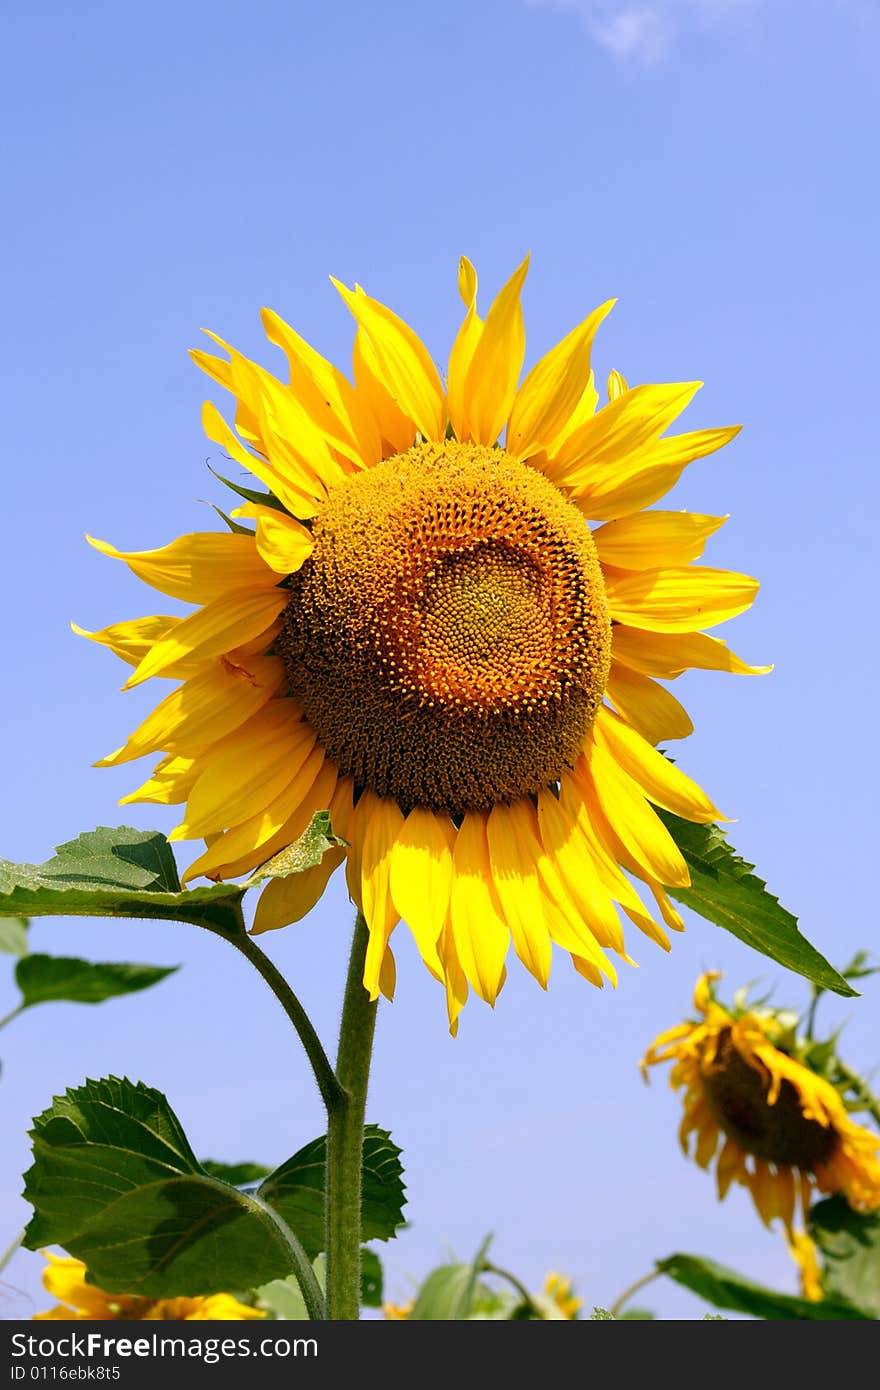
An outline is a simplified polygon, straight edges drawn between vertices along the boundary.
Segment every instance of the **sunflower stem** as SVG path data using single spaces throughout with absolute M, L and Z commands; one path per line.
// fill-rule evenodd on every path
M 234 936 L 224 934 L 257 970 L 277 998 L 298 1035 L 309 1060 L 322 1099 L 329 1114 L 343 1099 L 343 1088 L 329 1060 L 321 1042 L 303 1006 L 281 973 L 247 933 L 243 930 Z
M 23 1002 L 1 1018 L 0 1019 L 0 1029 L 6 1026 L 23 1012 L 26 1006 Z
M 359 911 L 354 929 L 341 1020 L 336 1072 L 343 1093 L 328 1111 L 326 1194 L 326 1281 L 327 1315 L 330 1320 L 358 1320 L 360 1300 L 361 1192 L 365 1109 L 378 1001 L 371 1001 L 362 981 L 369 934 L 365 919 Z
M 633 1295 L 661 1276 L 663 1270 L 655 1269 L 630 1285 L 621 1293 L 608 1310 L 613 1318 L 619 1317 L 625 1304 L 630 1300 Z

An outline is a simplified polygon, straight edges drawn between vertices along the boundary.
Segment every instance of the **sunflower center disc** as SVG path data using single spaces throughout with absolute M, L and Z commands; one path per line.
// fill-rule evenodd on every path
M 543 476 L 495 448 L 448 442 L 420 445 L 354 477 L 335 489 L 313 527 L 313 555 L 290 581 L 291 597 L 278 640 L 290 687 L 330 758 L 359 785 L 398 802 L 405 814 L 416 805 L 455 815 L 518 799 L 556 780 L 578 755 L 604 693 L 610 658 L 610 623 L 600 567 L 588 526 L 575 508 Z
M 797 1090 L 788 1080 L 782 1081 L 778 1097 L 771 1106 L 766 1102 L 770 1087 L 769 1079 L 749 1065 L 734 1047 L 728 1031 L 721 1039 L 713 1069 L 703 1074 L 702 1084 L 713 1114 L 727 1135 L 745 1151 L 763 1159 L 809 1172 L 830 1158 L 837 1139 L 834 1130 L 804 1116 Z

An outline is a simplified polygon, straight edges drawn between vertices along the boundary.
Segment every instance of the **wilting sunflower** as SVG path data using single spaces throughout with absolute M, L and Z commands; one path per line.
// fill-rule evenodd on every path
M 701 1019 L 683 1023 L 658 1036 L 642 1060 L 643 1073 L 651 1065 L 672 1060 L 671 1086 L 685 1090 L 680 1139 L 685 1153 L 689 1152 L 691 1135 L 695 1136 L 694 1156 L 700 1167 L 709 1168 L 714 1159 L 719 1199 L 723 1199 L 734 1181 L 747 1188 L 764 1223 L 782 1219 L 794 1255 L 806 1257 L 806 1238 L 796 1237 L 792 1228 L 798 1207 L 803 1218 L 815 1193 L 840 1193 L 856 1211 L 868 1211 L 880 1208 L 880 1136 L 851 1119 L 839 1089 L 785 1049 L 794 1045 L 790 1016 L 740 1009 L 727 1010 L 714 996 L 713 983 L 718 973 L 710 972 L 698 979 L 693 1000 Z M 815 1287 L 815 1279 L 799 1258 L 804 1273 Z
M 451 350 L 445 388 L 426 348 L 404 321 L 362 291 L 337 286 L 356 322 L 352 383 L 272 312 L 264 311 L 266 334 L 287 356 L 290 381 L 282 381 L 219 340 L 227 358 L 194 351 L 195 362 L 236 397 L 235 434 L 209 403 L 202 418 L 208 435 L 268 490 L 248 493 L 230 533 L 189 534 L 158 550 L 127 552 L 92 541 L 159 591 L 196 606 L 189 616 L 153 616 L 86 633 L 136 667 L 125 688 L 152 677 L 181 682 L 103 766 L 163 752 L 150 780 L 125 800 L 187 805 L 173 838 L 207 840 L 186 879 L 241 877 L 300 836 L 315 811 L 330 808 L 335 829 L 349 843 L 307 873 L 269 882 L 256 908 L 256 933 L 290 924 L 311 909 L 345 855 L 349 891 L 371 928 L 364 982 L 372 997 L 393 990 L 392 930 L 404 918 L 430 971 L 445 984 L 452 1029 L 470 987 L 491 1004 L 503 984 L 508 946 L 546 987 L 553 941 L 571 954 L 576 969 L 596 986 L 616 978 L 609 950 L 628 961 L 618 909 L 665 949 L 682 922 L 663 888 L 688 883 L 688 869 L 653 805 L 703 823 L 719 816 L 708 796 L 653 746 L 692 732 L 686 711 L 660 683 L 692 667 L 754 674 L 722 641 L 701 631 L 748 609 L 759 586 L 747 576 L 693 565 L 724 517 L 645 509 L 670 489 L 687 463 L 727 444 L 737 427 L 665 436 L 700 384 L 629 386 L 614 372 L 600 410 L 590 365 L 592 338 L 612 302 L 594 311 L 517 384 L 524 357 L 523 263 L 480 319 L 475 271 L 462 259 L 458 283 L 467 311 Z M 647 885 L 662 923 L 646 909 L 623 869 Z
M 265 1313 L 241 1303 L 230 1294 L 162 1299 L 151 1299 L 135 1295 L 109 1293 L 86 1281 L 86 1267 L 81 1261 L 67 1256 L 59 1257 L 44 1251 L 49 1263 L 43 1274 L 43 1284 L 47 1291 L 62 1302 L 45 1312 L 34 1314 L 34 1320 L 250 1320 L 264 1317 Z

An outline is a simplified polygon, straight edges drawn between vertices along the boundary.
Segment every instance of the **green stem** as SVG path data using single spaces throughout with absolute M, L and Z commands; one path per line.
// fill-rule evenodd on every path
M 542 1313 L 535 1303 L 530 1293 L 519 1279 L 509 1271 L 488 1261 L 484 1261 L 481 1267 L 482 1271 L 494 1275 L 507 1281 L 521 1297 L 522 1302 L 535 1318 L 539 1319 L 543 1317 Z
M 618 1318 L 624 1306 L 634 1294 L 661 1276 L 663 1270 L 655 1269 L 648 1274 L 635 1281 L 622 1292 L 608 1310 L 612 1317 Z
M 10 1022 L 24 1011 L 26 1005 L 23 1003 L 13 1009 L 0 1019 L 0 1030 Z
M 352 943 L 341 1020 L 336 1072 L 343 1094 L 328 1110 L 326 1197 L 327 1315 L 330 1320 L 358 1320 L 360 1298 L 361 1184 L 365 1108 L 377 1008 L 377 1001 L 371 1001 L 362 983 L 369 932 L 363 915 L 358 912 Z
M 254 966 L 277 998 L 298 1035 L 311 1064 L 317 1085 L 328 1114 L 344 1100 L 343 1084 L 334 1071 L 318 1036 L 304 1008 L 281 973 L 247 933 L 243 930 L 234 936 L 224 933 L 224 938 L 232 943 Z

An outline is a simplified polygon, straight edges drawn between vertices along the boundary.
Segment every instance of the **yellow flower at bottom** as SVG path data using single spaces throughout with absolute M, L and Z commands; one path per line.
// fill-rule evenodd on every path
M 528 261 L 509 278 L 484 317 L 477 312 L 477 272 L 463 257 L 458 280 L 466 314 L 450 351 L 445 384 L 424 344 L 402 318 L 363 292 L 336 285 L 356 324 L 351 381 L 274 313 L 263 311 L 267 336 L 288 358 L 283 380 L 216 338 L 225 356 L 196 351 L 195 363 L 234 398 L 234 430 L 209 403 L 202 414 L 207 436 L 264 488 L 236 511 L 236 531 L 185 535 L 158 549 L 125 552 L 100 540 L 91 542 L 160 592 L 193 607 L 185 616 L 154 615 L 84 633 L 134 667 L 125 689 L 152 678 L 178 683 L 102 767 L 161 754 L 147 781 L 123 800 L 186 806 L 171 839 L 206 842 L 184 878 L 239 879 L 300 838 L 315 812 L 328 810 L 344 844 L 305 873 L 271 879 L 261 893 L 252 929 L 256 934 L 298 921 L 314 906 L 343 860 L 350 894 L 371 931 L 363 981 L 372 998 L 393 991 L 392 932 L 405 920 L 430 973 L 443 985 L 452 1032 L 470 989 L 492 1006 L 503 985 L 510 948 L 544 988 L 556 945 L 591 984 L 616 983 L 615 956 L 630 965 L 623 918 L 665 950 L 684 923 L 665 890 L 689 884 L 688 866 L 657 809 L 703 824 L 720 818 L 712 800 L 656 747 L 692 732 L 691 719 L 664 685 L 689 669 L 758 673 L 707 631 L 748 609 L 759 587 L 751 577 L 694 563 L 725 517 L 654 508 L 691 462 L 716 452 L 739 433 L 736 427 L 668 434 L 701 383 L 630 386 L 614 372 L 601 409 L 591 366 L 592 341 L 612 302 L 595 310 L 519 379 L 526 347 L 520 298 Z
M 34 1320 L 246 1320 L 262 1318 L 266 1313 L 242 1304 L 230 1294 L 154 1299 L 134 1295 L 109 1293 L 86 1281 L 86 1266 L 76 1258 L 55 1256 L 48 1251 L 43 1251 L 50 1263 L 43 1274 L 43 1285 L 49 1293 L 61 1300 L 60 1304 L 46 1312 L 34 1314 Z
M 818 1258 L 817 1246 L 807 1232 L 791 1230 L 787 1236 L 787 1240 L 789 1251 L 800 1272 L 802 1296 L 809 1301 L 823 1301 L 824 1295 L 821 1280 L 821 1269 Z
M 549 1272 L 545 1279 L 543 1291 L 544 1296 L 554 1303 L 565 1318 L 574 1320 L 579 1310 L 583 1305 L 583 1300 L 574 1295 L 572 1283 L 567 1277 L 556 1272 Z
M 765 1225 L 779 1218 L 790 1233 L 798 1204 L 804 1218 L 814 1193 L 840 1193 L 855 1211 L 880 1209 L 880 1136 L 853 1122 L 838 1091 L 825 1079 L 777 1045 L 787 1028 L 773 1013 L 730 1012 L 714 998 L 711 973 L 699 978 L 693 999 L 701 1020 L 683 1023 L 657 1036 L 642 1061 L 642 1068 L 672 1060 L 671 1086 L 685 1089 L 680 1141 L 686 1154 L 695 1135 L 694 1158 L 705 1169 L 714 1159 L 719 1199 L 723 1199 L 734 1181 L 747 1188 Z
M 405 1320 L 409 1318 L 415 1305 L 415 1300 L 411 1299 L 406 1304 L 398 1305 L 390 1302 L 382 1304 L 382 1310 L 384 1319 L 389 1320 Z

